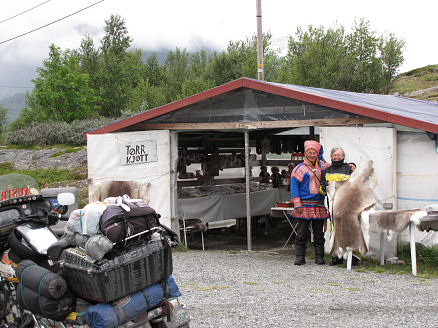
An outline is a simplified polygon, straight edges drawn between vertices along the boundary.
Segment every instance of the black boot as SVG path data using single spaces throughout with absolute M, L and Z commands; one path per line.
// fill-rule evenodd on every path
M 305 244 L 304 246 L 300 245 L 296 245 L 295 250 L 296 258 L 294 264 L 295 265 L 302 265 L 306 263 L 305 258 L 306 248 Z
M 343 260 L 342 256 L 341 258 L 336 257 L 338 256 L 333 256 L 331 262 L 330 261 L 329 265 L 332 266 L 340 264 L 343 264 Z
M 315 263 L 319 265 L 323 265 L 326 263 L 324 259 L 324 245 L 314 245 L 315 251 Z

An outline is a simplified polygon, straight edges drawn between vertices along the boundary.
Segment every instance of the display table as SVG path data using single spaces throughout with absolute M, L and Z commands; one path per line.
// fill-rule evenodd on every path
M 272 207 L 271 210 L 271 212 L 275 211 L 279 211 L 283 213 L 283 217 L 284 216 L 291 227 L 292 230 L 287 240 L 283 246 L 283 248 L 286 247 L 287 244 L 294 234 L 297 235 L 296 228 L 298 223 L 297 221 L 293 222 L 291 218 L 288 214 L 289 213 L 290 213 L 295 209 L 292 207 Z
M 200 197 L 188 198 L 179 198 L 177 202 L 177 210 L 179 218 L 201 219 L 203 223 L 218 221 L 229 219 L 246 218 L 246 193 L 236 193 L 234 194 L 212 195 Z M 250 197 L 251 216 L 256 216 L 269 215 L 272 207 L 276 205 L 276 202 L 282 202 L 290 200 L 290 193 L 284 189 L 274 189 L 251 192 Z

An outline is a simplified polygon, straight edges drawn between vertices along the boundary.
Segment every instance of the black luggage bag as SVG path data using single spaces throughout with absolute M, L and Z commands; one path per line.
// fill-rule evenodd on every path
M 150 230 L 151 228 L 160 226 L 159 220 L 160 216 L 154 209 L 141 202 L 129 204 L 131 208 L 129 212 L 124 210 L 121 206 L 113 205 L 109 205 L 104 211 L 100 219 L 100 231 L 110 240 L 114 243 L 120 243 L 126 238 L 130 236 L 146 230 Z
M 96 262 L 80 249 L 76 248 L 70 248 L 66 249 L 62 252 L 59 260 L 63 275 L 67 281 L 68 285 L 75 295 L 85 299 L 106 303 L 125 296 L 158 282 L 163 281 L 167 276 L 172 274 L 173 268 L 171 249 L 167 242 L 162 239 L 158 239 L 135 244 L 114 255 L 111 259 L 106 259 Z

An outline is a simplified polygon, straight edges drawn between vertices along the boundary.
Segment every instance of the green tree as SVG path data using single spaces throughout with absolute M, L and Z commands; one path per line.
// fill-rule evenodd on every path
M 405 42 L 396 38 L 394 34 L 391 33 L 388 37 L 382 38 L 379 41 L 378 48 L 381 54 L 381 58 L 383 70 L 384 88 L 383 93 L 387 94 L 390 92 L 393 82 L 393 78 L 398 74 L 398 69 L 402 64 L 404 60 L 403 54 L 403 50 L 405 46 Z
M 82 72 L 88 74 L 90 79 L 89 84 L 97 93 L 99 89 L 100 78 L 102 74 L 102 70 L 101 61 L 99 57 L 99 52 L 96 48 L 93 40 L 89 35 L 85 35 L 85 36 L 82 40 L 79 48 L 76 52 L 78 57 L 79 63 L 80 68 Z
M 49 49 L 49 58 L 43 61 L 43 66 L 37 69 L 38 75 L 33 81 L 34 87 L 32 94 L 28 93 L 26 97 L 27 109 L 23 113 L 20 122 L 31 120 L 43 121 L 52 120 L 62 120 L 69 122 L 78 119 L 97 116 L 98 112 L 98 105 L 99 97 L 95 96 L 94 91 L 88 86 L 89 78 L 88 74 L 81 73 L 78 63 L 78 58 L 69 50 L 62 52 L 59 47 L 52 44 Z
M 162 83 L 162 81 L 164 77 L 163 73 L 163 69 L 164 68 L 159 65 L 158 60 L 156 54 L 153 54 L 147 58 L 146 63 L 145 72 L 145 76 L 149 81 L 150 84 L 154 86 L 159 87 Z
M 186 50 L 182 50 L 176 47 L 176 52 L 170 51 L 167 56 L 165 62 L 163 66 L 164 72 L 164 78 L 161 85 L 166 96 L 167 101 L 170 102 L 179 99 L 178 97 L 181 93 L 182 89 L 182 85 L 187 78 L 189 74 L 189 56 Z
M 374 31 L 371 30 L 369 22 L 360 19 L 356 24 L 352 33 L 346 36 L 345 42 L 346 50 L 346 65 L 343 66 L 343 73 L 345 86 L 351 91 L 362 92 L 380 92 L 383 88 L 382 70 L 381 59 L 379 58 L 378 47 L 379 40 Z
M 211 65 L 211 75 L 218 84 L 222 84 L 242 77 L 257 78 L 257 38 L 254 34 L 251 38 L 246 38 L 246 40 L 230 41 L 227 47 L 227 52 L 214 53 Z M 279 50 L 271 49 L 271 40 L 272 36 L 269 32 L 263 35 L 264 70 L 265 80 L 272 81 L 276 81 L 278 73 L 280 60 L 278 55 Z
M 181 91 L 178 97 L 179 99 L 187 97 L 201 92 L 209 89 L 215 87 L 215 85 L 214 81 L 210 80 L 205 80 L 203 77 L 199 76 L 200 77 L 195 76 L 193 77 L 185 80 L 182 85 L 181 90 Z
M 201 50 L 190 54 L 188 58 L 188 72 L 186 78 L 182 84 L 180 94 L 179 92 L 178 98 L 182 98 L 187 97 L 214 87 L 216 85 L 214 79 L 211 78 L 209 72 L 209 67 L 211 60 L 212 56 L 208 55 L 205 50 Z
M 148 80 L 141 80 L 137 86 L 132 92 L 127 104 L 126 109 L 124 112 L 124 115 L 131 115 L 149 110 L 160 106 L 166 104 L 166 98 L 164 94 L 160 88 L 150 84 Z
M 280 80 L 287 83 L 292 83 L 309 86 L 361 92 L 383 93 L 388 91 L 390 83 L 403 61 L 402 50 L 405 41 L 396 39 L 393 34 L 388 38 L 377 36 L 375 32 L 371 30 L 369 22 L 362 20 L 355 23 L 352 33 L 346 34 L 343 26 L 336 26 L 327 30 L 322 27 L 316 27 L 311 26 L 305 31 L 298 27 L 294 37 L 289 36 L 287 56 L 283 59 Z
M 7 123 L 8 113 L 8 109 L 0 105 L 0 133 L 3 133 Z
M 341 62 L 345 52 L 343 45 L 344 41 L 344 31 L 342 27 L 329 28 L 326 32 L 322 26 L 317 28 L 309 26 L 308 30 L 304 31 L 298 26 L 296 33 L 296 38 L 289 37 L 288 46 L 288 51 L 283 61 L 280 76 L 281 82 L 303 85 L 309 85 L 327 88 L 333 87 L 339 85 L 339 74 L 341 67 Z
M 118 117 L 126 107 L 130 96 L 131 90 L 139 84 L 142 77 L 143 65 L 141 58 L 141 51 L 127 52 L 132 40 L 128 35 L 128 32 L 123 19 L 117 15 L 112 15 L 109 20 L 105 21 L 106 24 L 104 29 L 106 33 L 102 40 L 100 50 L 100 55 L 102 63 L 102 72 L 99 87 L 99 93 L 102 99 L 101 115 L 111 117 Z

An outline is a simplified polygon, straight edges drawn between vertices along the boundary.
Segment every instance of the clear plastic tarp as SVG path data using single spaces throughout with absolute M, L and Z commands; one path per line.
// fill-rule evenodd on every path
M 205 123 L 228 122 L 246 122 L 269 121 L 296 120 L 326 119 L 337 118 L 357 117 L 357 115 L 285 97 L 251 89 L 241 88 L 196 103 L 177 110 L 154 118 L 147 121 L 149 123 L 157 122 L 164 123 Z

